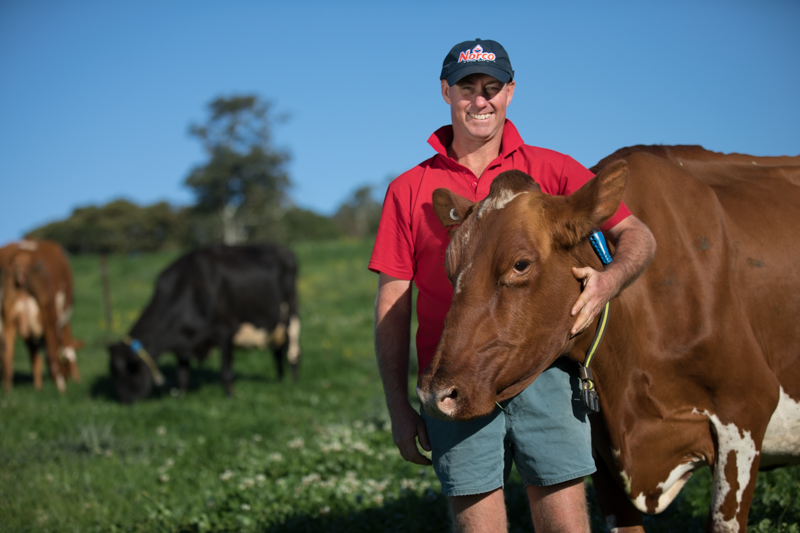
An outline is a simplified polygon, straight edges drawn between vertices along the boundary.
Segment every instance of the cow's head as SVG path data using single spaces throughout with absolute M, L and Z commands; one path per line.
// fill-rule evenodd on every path
M 12 257 L 11 262 L 14 282 L 17 287 L 24 288 L 27 286 L 29 273 L 33 270 L 34 256 L 32 251 L 25 249 L 20 249 Z
M 592 230 L 613 215 L 620 203 L 627 181 L 627 164 L 621 161 L 607 166 L 601 173 L 569 197 L 549 196 L 527 175 L 519 171 L 504 172 L 493 183 L 489 194 L 483 202 L 473 203 L 445 189 L 437 189 L 433 196 L 434 209 L 443 225 L 450 228 L 451 241 L 446 252 L 445 269 L 455 291 L 441 338 L 431 363 L 421 376 L 417 390 L 426 414 L 444 419 L 465 420 L 489 414 L 498 402 L 519 393 L 559 356 L 569 351 L 575 341 L 569 335 L 575 319 L 569 312 L 580 294 L 581 284 L 572 274 L 571 267 L 589 265 L 601 271 L 602 266 L 587 240 Z
M 123 403 L 129 403 L 149 397 L 152 391 L 154 382 L 150 369 L 137 353 L 127 343 L 118 342 L 108 347 L 110 358 L 110 370 L 119 400 Z

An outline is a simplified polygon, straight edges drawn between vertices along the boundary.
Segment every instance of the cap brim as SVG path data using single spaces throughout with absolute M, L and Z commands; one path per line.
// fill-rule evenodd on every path
M 509 82 L 512 78 L 512 74 L 498 67 L 485 63 L 476 63 L 478 64 L 469 65 L 458 69 L 446 77 L 447 84 L 451 86 L 453 85 L 468 75 L 479 73 L 486 74 L 492 76 L 503 83 Z

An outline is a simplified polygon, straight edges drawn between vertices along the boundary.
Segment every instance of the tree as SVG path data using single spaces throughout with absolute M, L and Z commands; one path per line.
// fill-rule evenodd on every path
M 55 240 L 71 253 L 117 253 L 138 251 L 143 252 L 180 247 L 185 238 L 186 226 L 184 210 L 175 208 L 164 202 L 142 207 L 123 199 L 118 199 L 101 206 L 88 206 L 76 208 L 66 220 L 53 222 L 33 230 L 28 235 L 34 238 L 43 238 Z
M 271 128 L 274 121 L 270 114 L 270 103 L 262 100 L 256 94 L 216 98 L 208 105 L 210 115 L 205 125 L 191 125 L 190 134 L 200 140 L 208 156 L 208 162 L 192 169 L 184 184 L 193 190 L 196 197 L 195 209 L 201 214 L 215 214 L 221 222 L 223 240 L 230 245 L 266 235 L 282 235 L 280 220 L 289 203 L 288 190 L 292 186 L 284 167 L 290 158 L 287 152 L 272 147 Z
M 350 198 L 340 206 L 334 216 L 334 220 L 344 234 L 351 237 L 362 238 L 376 233 L 380 219 L 382 207 L 380 203 L 373 198 L 373 186 L 367 185 L 355 190 Z

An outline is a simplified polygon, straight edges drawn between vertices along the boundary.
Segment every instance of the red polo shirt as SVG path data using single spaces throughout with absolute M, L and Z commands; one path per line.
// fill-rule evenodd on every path
M 417 354 L 420 374 L 431 361 L 443 329 L 444 320 L 452 300 L 452 289 L 444 269 L 444 257 L 449 238 L 432 208 L 432 193 L 437 188 L 447 188 L 459 195 L 477 202 L 488 196 L 492 181 L 503 171 L 517 169 L 529 174 L 545 193 L 552 195 L 570 195 L 593 177 L 592 173 L 572 158 L 554 151 L 525 145 L 514 125 L 507 119 L 504 126 L 501 153 L 486 169 L 480 179 L 471 171 L 448 156 L 447 149 L 453 138 L 452 126 L 443 126 L 427 140 L 437 154 L 392 181 L 387 190 L 376 240 L 369 265 L 370 270 L 385 273 L 396 278 L 414 281 L 418 289 L 417 314 L 419 325 L 416 338 Z M 612 217 L 600 229 L 607 230 L 631 214 L 623 203 Z

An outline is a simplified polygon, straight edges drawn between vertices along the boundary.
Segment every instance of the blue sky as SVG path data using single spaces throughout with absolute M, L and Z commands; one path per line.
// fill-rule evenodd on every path
M 518 87 L 508 113 L 527 143 L 562 151 L 589 167 L 618 148 L 635 144 L 699 144 L 716 151 L 791 156 L 800 153 L 800 6 L 795 0 L 627 2 L 617 1 L 394 2 L 142 1 L 3 0 L 0 4 L 0 198 L 0 244 L 21 237 L 27 230 L 68 216 L 75 207 L 125 198 L 144 205 L 164 200 L 180 205 L 193 200 L 183 182 L 191 168 L 205 158 L 197 141 L 187 135 L 188 124 L 205 120 L 207 103 L 216 97 L 256 92 L 291 118 L 274 129 L 275 143 L 291 152 L 292 199 L 301 206 L 329 215 L 361 185 L 379 185 L 433 154 L 426 141 L 431 132 L 449 121 L 449 112 L 439 93 L 438 76 L 445 53 L 457 42 L 478 37 L 499 40 L 510 53 Z

